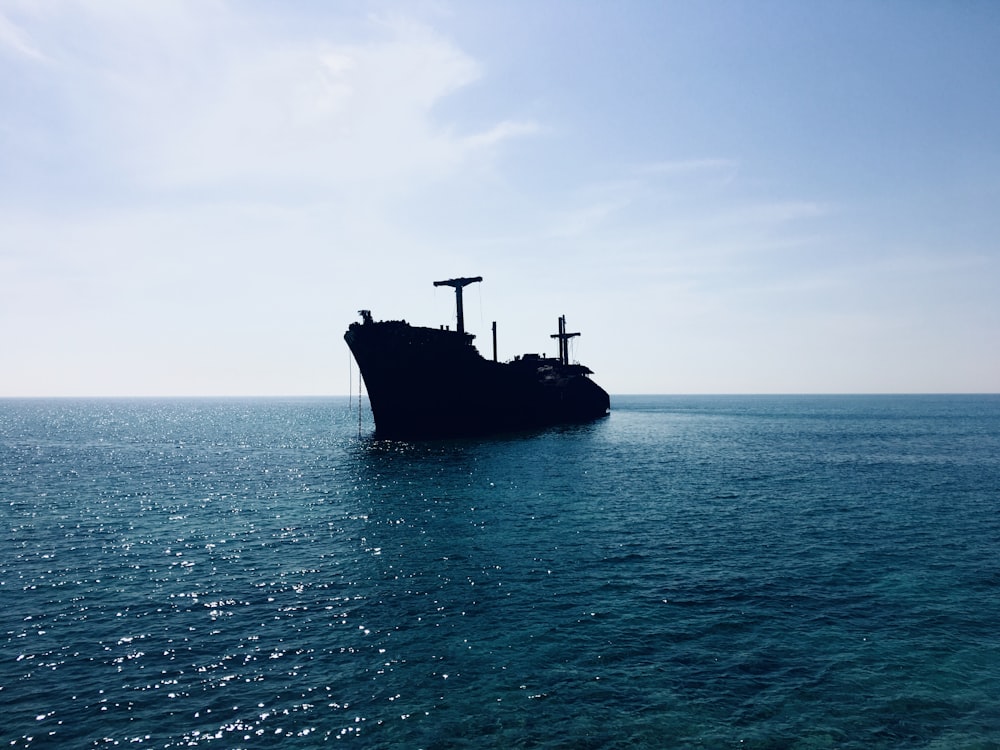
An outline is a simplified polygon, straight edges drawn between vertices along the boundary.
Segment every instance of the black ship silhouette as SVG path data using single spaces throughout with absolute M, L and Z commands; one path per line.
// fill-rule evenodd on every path
M 465 277 L 433 282 L 435 286 L 450 286 L 456 290 L 457 330 L 412 326 L 405 321 L 374 321 L 370 310 L 359 310 L 362 321 L 351 324 L 344 337 L 360 369 L 367 390 L 378 438 L 411 439 L 483 435 L 590 421 L 608 415 L 611 401 L 607 392 L 589 378 L 590 368 L 569 362 L 569 340 L 581 334 L 567 332 L 565 316 L 558 318 L 558 333 L 550 335 L 560 343 L 558 359 L 527 353 L 507 362 L 497 362 L 496 323 L 493 324 L 493 359 L 485 359 L 472 343 L 475 336 L 464 330 L 463 287 L 481 281 L 483 277 Z

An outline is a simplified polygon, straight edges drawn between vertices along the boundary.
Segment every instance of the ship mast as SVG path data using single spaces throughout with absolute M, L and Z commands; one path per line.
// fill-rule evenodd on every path
M 559 317 L 558 322 L 558 333 L 550 335 L 551 338 L 559 339 L 559 362 L 564 365 L 569 365 L 569 352 L 568 341 L 572 338 L 581 335 L 579 332 L 569 333 L 566 330 L 566 320 L 565 315 Z
M 457 317 L 457 328 L 458 332 L 464 334 L 463 288 L 472 283 L 482 282 L 482 276 L 478 277 L 465 277 L 433 282 L 434 286 L 450 286 L 454 288 L 456 295 Z

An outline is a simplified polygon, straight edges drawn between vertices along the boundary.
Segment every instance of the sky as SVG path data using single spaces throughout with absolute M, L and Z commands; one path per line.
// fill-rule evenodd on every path
M 431 282 L 464 275 L 485 278 L 465 291 L 465 321 L 485 356 L 491 356 L 491 322 L 497 321 L 500 359 L 526 352 L 554 353 L 558 316 L 579 333 L 571 352 L 611 394 L 1000 392 L 1000 3 L 915 0 L 456 1 L 0 0 L 0 397 L 47 396 L 334 395 L 358 387 L 343 333 L 360 310 L 421 325 L 454 324 L 454 293 Z

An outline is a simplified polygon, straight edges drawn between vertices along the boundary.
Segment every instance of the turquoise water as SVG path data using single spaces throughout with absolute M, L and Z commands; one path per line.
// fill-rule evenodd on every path
M 0 400 L 0 739 L 5 747 L 279 747 L 350 746 L 370 748 L 1000 748 L 1000 397 L 994 396 L 615 397 L 612 417 L 594 424 L 495 439 L 411 444 L 373 441 L 369 414 L 351 410 L 347 400 Z

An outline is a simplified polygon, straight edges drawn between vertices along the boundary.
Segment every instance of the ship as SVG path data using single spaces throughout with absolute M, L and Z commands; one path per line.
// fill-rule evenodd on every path
M 419 327 L 402 320 L 375 321 L 370 310 L 358 310 L 362 321 L 351 323 L 344 338 L 357 363 L 366 388 L 378 438 L 406 440 L 488 435 L 537 429 L 566 424 L 590 422 L 610 414 L 610 395 L 590 378 L 591 369 L 569 360 L 569 341 L 581 333 L 567 331 L 565 315 L 558 318 L 558 332 L 550 336 L 558 341 L 558 358 L 529 353 L 501 363 L 497 357 L 496 323 L 493 323 L 493 359 L 484 358 L 473 343 L 475 336 L 464 329 L 463 289 L 470 284 L 483 281 L 481 276 L 434 281 L 434 286 L 453 287 L 456 299 L 456 326 Z

